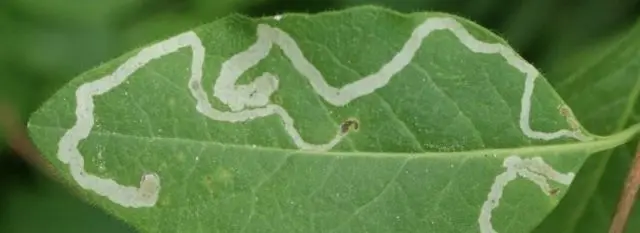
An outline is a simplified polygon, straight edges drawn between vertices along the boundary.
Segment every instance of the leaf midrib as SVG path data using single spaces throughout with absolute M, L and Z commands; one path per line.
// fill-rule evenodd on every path
M 380 158 L 389 157 L 431 157 L 446 158 L 450 156 L 485 156 L 489 155 L 502 156 L 518 155 L 522 156 L 527 155 L 538 155 L 548 153 L 552 153 L 559 154 L 565 152 L 573 152 L 580 151 L 588 153 L 595 153 L 616 147 L 625 143 L 640 132 L 640 123 L 614 134 L 604 137 L 600 137 L 590 141 L 579 141 L 561 144 L 541 145 L 511 148 L 479 149 L 475 150 L 448 152 L 434 152 L 414 153 L 392 152 L 369 152 L 317 151 L 294 149 L 287 149 L 267 147 L 255 147 L 251 145 L 228 144 L 212 141 L 206 141 L 186 138 L 164 137 L 145 137 L 141 136 L 124 134 L 115 132 L 92 130 L 90 135 L 106 136 L 126 138 L 139 140 L 154 141 L 162 140 L 183 143 L 191 143 L 212 145 L 222 147 L 228 147 L 246 150 L 259 150 L 271 152 L 294 153 L 304 154 L 313 156 L 362 157 L 376 157 Z M 60 131 L 61 134 L 69 130 L 58 126 L 49 126 L 29 124 L 29 126 L 32 130 L 37 128 Z

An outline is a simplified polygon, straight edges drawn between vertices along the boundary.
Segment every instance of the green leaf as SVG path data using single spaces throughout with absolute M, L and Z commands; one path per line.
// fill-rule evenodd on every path
M 44 22 L 51 24 L 82 26 L 88 25 L 98 27 L 105 24 L 112 23 L 122 15 L 128 13 L 134 8 L 139 7 L 145 1 L 137 0 L 115 0 L 99 2 L 97 3 L 88 1 L 76 0 L 57 0 L 45 1 L 23 0 L 8 0 L 4 2 L 6 8 L 11 9 L 19 14 L 23 14 L 32 20 Z
M 417 13 L 405 15 L 374 7 L 359 7 L 337 12 L 312 15 L 294 14 L 254 19 L 233 15 L 132 52 L 77 77 L 43 105 L 30 119 L 29 130 L 34 141 L 67 182 L 84 191 L 86 198 L 146 232 L 513 232 L 529 232 L 555 207 L 588 155 L 626 143 L 640 128 L 634 127 L 609 137 L 594 136 L 583 129 L 557 94 L 533 66 L 527 63 L 494 34 L 467 20 L 441 13 Z
M 573 59 L 582 60 L 583 64 L 576 73 L 563 79 L 558 76 L 555 88 L 573 109 L 577 118 L 591 131 L 602 134 L 609 134 L 617 132 L 628 126 L 640 122 L 640 105 L 638 101 L 640 94 L 640 22 L 622 36 L 617 36 L 609 42 L 608 46 L 599 46 Z M 602 152 L 587 161 L 571 189 L 563 201 L 550 217 L 540 226 L 537 232 L 563 232 L 572 233 L 607 232 L 616 209 L 618 201 L 638 143 L 636 139 L 622 147 Z M 636 207 L 629 221 L 630 225 L 626 232 L 636 232 L 640 231 L 640 225 L 636 224 L 640 219 L 640 208 Z M 565 68 L 557 73 L 566 73 Z

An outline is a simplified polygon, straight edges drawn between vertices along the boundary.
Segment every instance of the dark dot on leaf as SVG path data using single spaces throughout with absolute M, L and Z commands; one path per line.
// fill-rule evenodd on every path
M 195 81 L 191 82 L 190 84 L 192 88 L 193 89 L 195 90 L 200 88 L 200 83 Z
M 559 110 L 560 114 L 564 116 L 565 117 L 570 117 L 571 115 L 570 109 L 566 106 L 560 106 L 558 110 Z
M 342 123 L 340 126 L 340 132 L 344 134 L 347 133 L 352 130 L 358 130 L 360 126 L 360 124 L 358 120 L 353 118 L 350 118 Z

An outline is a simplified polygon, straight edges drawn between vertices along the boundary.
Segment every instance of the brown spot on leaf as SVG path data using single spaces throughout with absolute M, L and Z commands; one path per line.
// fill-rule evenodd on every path
M 191 88 L 195 90 L 200 89 L 201 87 L 200 83 L 197 81 L 192 81 L 190 84 Z
M 568 106 L 564 105 L 560 105 L 559 107 L 558 105 L 558 110 L 560 113 L 566 120 L 572 130 L 577 131 L 580 129 L 579 125 L 573 114 L 571 110 Z
M 205 187 L 211 195 L 216 193 L 216 185 L 214 179 L 210 176 L 212 175 L 205 175 L 201 182 Z
M 340 132 L 343 134 L 345 134 L 353 130 L 357 131 L 360 127 L 360 124 L 358 120 L 354 118 L 350 118 L 346 120 L 340 125 Z
M 558 108 L 559 111 L 561 115 L 563 115 L 565 117 L 569 117 L 571 116 L 571 112 L 569 108 L 565 105 L 560 105 Z

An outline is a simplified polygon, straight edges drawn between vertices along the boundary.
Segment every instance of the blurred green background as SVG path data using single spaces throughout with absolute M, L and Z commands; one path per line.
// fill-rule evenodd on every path
M 640 0 L 433 0 L 106 0 L 102 1 L 80 0 L 0 0 L 0 98 L 8 101 L 25 117 L 65 82 L 82 72 L 99 65 L 129 50 L 180 32 L 234 12 L 255 16 L 265 16 L 285 12 L 317 12 L 367 4 L 383 5 L 404 12 L 427 11 L 439 11 L 457 14 L 470 19 L 492 30 L 502 36 L 522 55 L 545 73 L 551 82 L 561 78 L 580 65 L 579 54 L 613 38 L 635 23 L 640 15 Z M 131 227 L 76 198 L 63 187 L 32 168 L 3 143 L 0 158 L 0 233 L 17 233 L 134 232 Z

